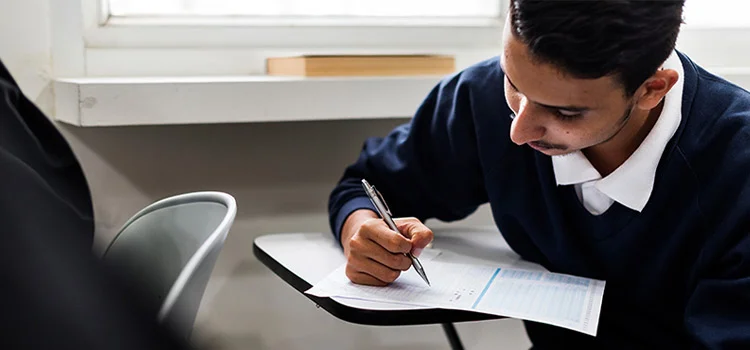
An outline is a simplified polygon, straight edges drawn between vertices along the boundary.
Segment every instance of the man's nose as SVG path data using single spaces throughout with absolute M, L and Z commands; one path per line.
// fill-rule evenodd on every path
M 546 130 L 542 122 L 543 120 L 543 115 L 540 115 L 538 110 L 536 110 L 525 101 L 521 101 L 518 112 L 515 116 L 511 125 L 510 136 L 511 140 L 518 145 L 522 145 L 531 142 L 540 140 L 544 137 Z

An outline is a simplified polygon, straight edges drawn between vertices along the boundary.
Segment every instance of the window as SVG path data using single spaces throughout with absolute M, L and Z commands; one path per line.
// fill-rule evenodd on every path
M 493 0 L 466 0 L 462 1 L 450 0 L 350 0 L 274 0 L 256 1 L 234 0 L 100 0 L 107 2 L 111 17 L 164 16 L 237 16 L 314 17 L 318 16 L 339 17 L 410 17 L 414 18 L 427 17 L 455 17 L 494 18 L 502 16 L 504 12 L 501 8 L 501 1 Z M 719 27 L 726 26 L 750 26 L 750 19 L 746 16 L 750 9 L 750 2 L 734 0 L 687 0 L 685 10 L 686 23 L 690 26 Z
M 717 74 L 727 77 L 740 75 L 746 77 L 749 66 L 746 58 L 750 53 L 750 19 L 746 16 L 750 8 L 750 2 L 733 0 L 686 0 L 684 11 L 684 23 L 678 41 L 678 49 L 687 54 L 695 61 Z
M 684 15 L 686 26 L 705 27 L 750 27 L 750 19 L 747 14 L 750 12 L 750 2 L 746 1 L 730 0 L 687 0 L 684 10 Z
M 468 0 L 464 1 L 448 0 L 319 0 L 274 0 L 256 1 L 234 0 L 108 0 L 111 16 L 176 15 L 222 16 L 345 16 L 368 17 L 500 17 L 500 2 L 495 0 Z
M 264 74 L 266 57 L 305 54 L 447 54 L 456 56 L 458 68 L 499 53 L 503 21 L 507 0 L 216 0 L 55 0 L 64 3 L 78 2 L 84 9 L 85 76 L 201 75 Z
M 72 54 L 83 51 L 84 76 L 202 75 L 263 74 L 265 58 L 270 56 L 312 54 L 446 54 L 456 55 L 458 69 L 499 53 L 502 37 L 502 26 L 510 0 L 76 0 L 54 0 L 52 6 L 65 9 L 53 13 L 67 13 L 59 19 L 73 30 L 80 31 L 82 49 L 68 50 Z M 750 55 L 750 21 L 746 15 L 750 9 L 750 2 L 734 0 L 686 0 L 685 23 L 677 46 L 708 67 L 749 67 L 742 58 Z M 71 8 L 82 8 L 82 31 L 71 14 Z

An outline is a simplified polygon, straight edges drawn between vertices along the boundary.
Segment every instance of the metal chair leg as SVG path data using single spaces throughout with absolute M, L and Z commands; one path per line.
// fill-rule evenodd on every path
M 442 326 L 444 330 L 450 344 L 452 350 L 465 350 L 462 344 L 458 334 L 453 324 L 451 323 L 443 323 Z

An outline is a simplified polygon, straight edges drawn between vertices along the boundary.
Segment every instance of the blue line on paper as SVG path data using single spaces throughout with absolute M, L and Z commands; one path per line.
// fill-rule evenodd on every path
M 472 306 L 472 309 L 476 308 L 479 303 L 480 302 L 492 283 L 499 273 L 501 269 L 502 268 L 497 268 L 496 270 L 488 282 L 485 286 L 481 293 Z

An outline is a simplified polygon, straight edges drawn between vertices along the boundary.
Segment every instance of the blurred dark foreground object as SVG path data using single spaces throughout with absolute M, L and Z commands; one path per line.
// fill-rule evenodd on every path
M 186 349 L 190 347 L 157 322 L 157 310 L 151 305 L 141 302 L 146 299 L 128 283 L 103 265 L 91 250 L 94 232 L 93 213 L 90 192 L 80 165 L 64 138 L 40 110 L 24 96 L 4 65 L 0 64 L 0 349 Z

